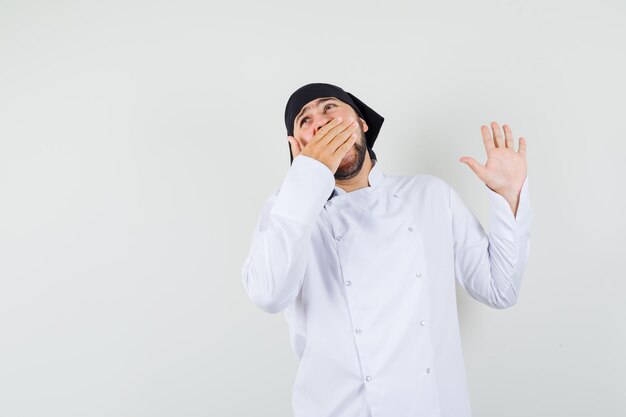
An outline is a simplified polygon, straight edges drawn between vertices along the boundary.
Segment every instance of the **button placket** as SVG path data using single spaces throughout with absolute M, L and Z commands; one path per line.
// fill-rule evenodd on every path
M 373 383 L 373 378 L 372 369 L 368 363 L 371 349 L 367 336 L 368 319 L 359 315 L 359 310 L 358 305 L 362 302 L 360 293 L 361 287 L 358 274 L 353 274 L 347 270 L 339 272 L 341 277 L 338 283 L 344 282 L 344 296 L 349 311 L 352 333 L 359 354 L 359 358 L 362 381 L 364 384 Z M 350 258 L 350 245 L 353 238 L 353 232 L 351 228 L 353 223 L 348 221 L 349 219 L 343 215 L 342 208 L 346 202 L 339 199 L 335 201 L 327 201 L 327 212 L 330 223 L 330 239 L 335 241 L 334 248 L 337 252 L 340 262 L 348 262 Z M 354 283 L 350 280 L 353 278 L 358 280 Z M 361 325 L 366 326 L 364 330 Z

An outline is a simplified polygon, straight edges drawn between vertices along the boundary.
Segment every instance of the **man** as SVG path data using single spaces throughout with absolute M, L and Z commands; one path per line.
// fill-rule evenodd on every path
M 332 84 L 312 83 L 295 90 L 287 103 L 285 118 L 292 163 L 281 186 L 264 203 L 242 271 L 243 284 L 251 301 L 270 314 L 284 311 L 289 326 L 291 343 L 299 363 L 293 391 L 293 407 L 296 417 L 398 417 L 421 416 L 466 417 L 471 415 L 457 314 L 455 282 L 481 303 L 500 309 L 516 304 L 528 255 L 532 213 L 529 201 L 525 139 L 519 138 L 519 150 L 515 151 L 511 128 L 504 124 L 504 136 L 497 123 L 480 127 L 488 159 L 484 167 L 470 157 L 461 158 L 484 183 L 490 206 L 490 231 L 488 235 L 454 189 L 442 179 L 431 175 L 393 176 L 385 174 L 372 148 L 384 119 L 355 96 Z

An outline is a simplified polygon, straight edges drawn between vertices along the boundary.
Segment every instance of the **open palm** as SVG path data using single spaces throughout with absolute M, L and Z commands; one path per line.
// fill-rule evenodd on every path
M 483 166 L 471 157 L 460 157 L 460 162 L 466 163 L 489 188 L 507 198 L 517 198 L 527 175 L 526 146 L 526 141 L 523 137 L 519 137 L 519 149 L 515 152 L 513 136 L 510 126 L 504 123 L 504 138 L 502 131 L 496 122 L 491 122 L 493 132 L 485 125 L 481 126 L 481 131 L 485 148 L 487 153 L 487 163 Z

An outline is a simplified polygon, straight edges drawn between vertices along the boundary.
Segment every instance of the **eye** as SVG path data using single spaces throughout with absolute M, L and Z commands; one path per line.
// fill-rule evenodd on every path
M 301 119 L 300 126 L 302 126 L 304 124 L 305 120 L 308 120 L 308 117 L 304 117 Z M 336 104 L 332 103 L 330 103 L 324 106 L 325 111 L 326 110 L 328 106 L 336 106 Z

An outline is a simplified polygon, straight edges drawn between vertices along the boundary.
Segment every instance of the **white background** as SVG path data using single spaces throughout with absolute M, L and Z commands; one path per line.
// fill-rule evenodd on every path
M 248 300 L 241 282 L 241 269 L 262 202 L 279 186 L 290 164 L 283 114 L 286 101 L 294 90 L 308 82 L 330 82 L 357 96 L 387 118 L 374 148 L 388 175 L 436 174 L 451 184 L 486 227 L 488 203 L 482 181 L 458 159 L 463 155 L 486 161 L 479 125 L 494 121 L 511 124 L 516 143 L 520 135 L 527 139 L 531 201 L 535 216 L 531 237 L 531 253 L 518 304 L 507 310 L 490 309 L 458 290 L 465 361 L 474 415 L 484 417 L 626 415 L 625 302 L 625 144 L 626 4 L 622 1 L 472 1 L 231 2 L 128 0 L 120 1 L 0 1 L 0 416 L 291 416 L 291 388 L 297 367 L 282 314 L 265 314 Z

